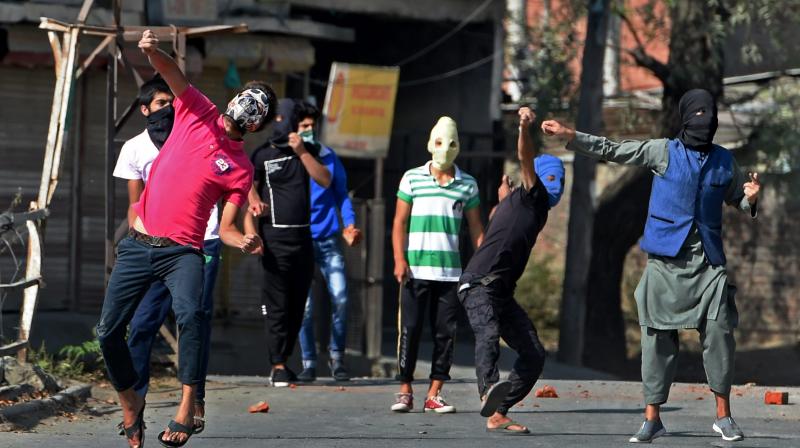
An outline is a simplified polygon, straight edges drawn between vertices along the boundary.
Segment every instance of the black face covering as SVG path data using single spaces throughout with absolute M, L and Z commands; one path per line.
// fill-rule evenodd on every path
M 679 103 L 679 112 L 682 122 L 682 127 L 677 137 L 684 145 L 696 151 L 707 152 L 712 149 L 712 141 L 718 126 L 717 110 L 715 101 L 710 93 L 703 89 L 692 89 L 682 96 Z M 698 115 L 698 111 L 703 113 Z
M 170 105 L 169 105 L 147 116 L 147 122 L 146 129 L 151 140 L 160 151 L 169 136 L 173 127 L 174 117 L 174 108 Z
M 284 98 L 279 100 L 277 111 L 277 115 L 281 116 L 281 121 L 275 120 L 272 126 L 272 134 L 269 141 L 275 146 L 282 149 L 289 148 L 288 141 L 289 134 L 297 131 L 299 120 L 299 109 L 300 105 L 291 99 Z

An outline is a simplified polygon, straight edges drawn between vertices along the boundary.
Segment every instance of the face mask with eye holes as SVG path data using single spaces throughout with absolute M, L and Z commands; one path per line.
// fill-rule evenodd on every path
M 432 129 L 428 143 L 428 150 L 432 156 L 432 163 L 434 167 L 440 170 L 447 170 L 451 168 L 460 150 L 456 123 L 452 118 L 444 116 L 440 118 Z

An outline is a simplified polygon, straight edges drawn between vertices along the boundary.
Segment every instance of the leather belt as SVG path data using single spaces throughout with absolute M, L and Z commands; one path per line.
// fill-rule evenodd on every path
M 182 245 L 167 237 L 158 237 L 145 234 L 131 228 L 128 233 L 129 236 L 135 240 L 149 245 L 153 247 L 172 247 Z

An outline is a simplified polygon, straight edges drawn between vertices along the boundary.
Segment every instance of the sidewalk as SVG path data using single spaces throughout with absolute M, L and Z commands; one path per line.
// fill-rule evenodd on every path
M 535 399 L 530 396 L 509 415 L 530 428 L 533 434 L 527 437 L 491 436 L 484 431 L 484 420 L 477 414 L 479 402 L 472 378 L 456 380 L 446 386 L 445 395 L 459 410 L 458 414 L 444 415 L 420 413 L 422 395 L 417 397 L 415 411 L 402 416 L 388 411 L 398 384 L 383 380 L 357 380 L 341 384 L 323 380 L 316 385 L 277 389 L 266 387 L 264 377 L 214 377 L 208 388 L 208 426 L 204 433 L 193 438 L 187 446 L 220 448 L 235 447 L 430 447 L 454 448 L 500 446 L 509 447 L 626 447 L 628 437 L 637 430 L 641 420 L 641 391 L 639 383 L 604 381 L 542 380 L 537 385 L 549 384 L 555 387 L 560 395 L 559 399 Z M 735 416 L 747 437 L 742 443 L 725 443 L 712 432 L 713 397 L 704 385 L 679 384 L 673 387 L 670 403 L 663 408 L 663 420 L 670 434 L 656 442 L 660 446 L 685 447 L 729 446 L 740 447 L 800 447 L 800 405 L 764 406 L 763 399 L 765 388 L 741 386 L 734 387 L 733 404 Z M 114 428 L 120 417 L 116 406 L 95 399 L 89 402 L 87 412 L 76 415 L 73 422 L 65 416 L 45 420 L 28 433 L 0 433 L 0 446 L 12 448 L 46 447 L 126 447 Z M 146 447 L 159 446 L 155 438 L 172 415 L 177 397 L 175 388 L 152 393 L 148 398 Z M 247 406 L 261 400 L 267 400 L 272 408 L 268 414 L 248 414 Z M 800 403 L 800 388 L 781 388 L 791 393 L 790 402 Z M 426 385 L 420 383 L 417 390 L 422 393 Z

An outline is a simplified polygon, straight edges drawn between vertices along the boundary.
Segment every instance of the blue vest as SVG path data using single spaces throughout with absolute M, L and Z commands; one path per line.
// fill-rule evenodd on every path
M 647 253 L 660 256 L 675 257 L 685 241 L 693 225 L 697 226 L 706 258 L 712 266 L 725 265 L 726 261 L 721 235 L 722 217 L 722 205 L 733 176 L 733 159 L 731 153 L 725 148 L 716 145 L 701 162 L 697 152 L 687 149 L 680 140 L 674 139 L 668 142 L 669 159 L 668 167 L 663 176 L 654 176 L 644 236 L 641 242 L 641 248 Z

